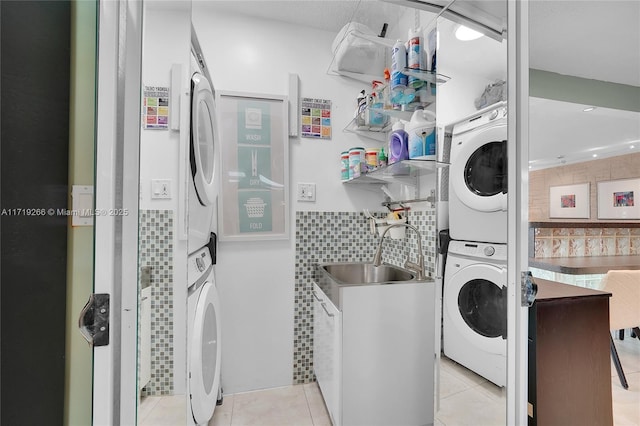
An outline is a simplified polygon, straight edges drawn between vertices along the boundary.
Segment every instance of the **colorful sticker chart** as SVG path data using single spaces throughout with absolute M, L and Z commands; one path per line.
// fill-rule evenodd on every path
M 150 129 L 163 130 L 169 128 L 169 122 L 168 118 L 169 114 L 169 87 L 148 86 L 144 86 L 143 97 L 143 129 Z
M 322 99 L 302 98 L 301 101 L 301 136 L 307 138 L 331 139 L 331 101 Z

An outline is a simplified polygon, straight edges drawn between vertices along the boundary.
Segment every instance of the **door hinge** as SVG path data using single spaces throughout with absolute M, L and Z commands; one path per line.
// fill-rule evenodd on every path
M 109 344 L 109 294 L 98 294 L 92 293 L 88 301 L 80 314 L 78 326 L 82 335 L 91 347 L 100 346 L 105 346 Z
M 531 271 L 522 271 L 521 274 L 521 307 L 531 307 L 533 304 L 538 291 L 538 287 L 534 280 Z

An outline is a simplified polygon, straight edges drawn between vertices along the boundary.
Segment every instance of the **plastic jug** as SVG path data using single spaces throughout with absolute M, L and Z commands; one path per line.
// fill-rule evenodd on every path
M 411 119 L 405 128 L 408 135 L 408 145 L 409 159 L 432 160 L 436 160 L 435 117 L 435 113 L 425 110 L 421 107 L 418 107 L 413 114 Z
M 401 122 L 397 122 L 392 127 L 392 132 L 390 135 L 388 152 L 389 152 L 388 164 L 392 164 L 399 161 L 406 160 L 409 158 L 408 147 L 408 135 L 404 128 L 404 124 Z

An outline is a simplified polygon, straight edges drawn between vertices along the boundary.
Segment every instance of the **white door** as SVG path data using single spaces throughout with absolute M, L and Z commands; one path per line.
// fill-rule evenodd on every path
M 455 273 L 449 280 L 444 289 L 444 308 L 453 326 L 464 339 L 476 347 L 488 352 L 505 356 L 505 342 L 503 338 L 505 325 L 504 292 L 503 287 L 506 282 L 506 269 L 484 263 L 478 263 L 467 266 Z
M 140 81 L 142 34 L 142 2 L 134 0 L 99 1 L 98 79 L 97 94 L 95 204 L 96 214 L 94 218 L 95 234 L 95 258 L 94 293 L 109 295 L 108 345 L 94 346 L 93 383 L 93 425 L 135 424 L 137 399 L 136 364 L 138 238 L 140 92 Z
M 215 105 L 215 100 L 212 88 L 207 79 L 201 73 L 196 73 L 192 76 L 192 80 L 191 133 L 190 151 L 191 161 L 191 170 L 198 200 L 203 206 L 209 206 L 216 200 L 218 187 L 216 179 L 219 147 L 218 146 Z
M 528 325 L 528 307 L 523 307 L 520 282 L 521 271 L 528 270 L 528 114 L 529 74 L 528 45 L 529 41 L 528 12 L 529 0 L 507 1 L 508 45 L 508 173 L 508 252 L 507 287 L 508 291 L 507 314 L 507 425 L 527 425 L 527 385 L 528 361 L 527 357 Z
M 189 296 L 198 298 L 195 310 L 192 341 L 191 339 L 189 385 L 190 393 L 191 411 L 196 424 L 202 424 L 208 421 L 213 415 L 216 404 L 220 382 L 220 367 L 221 347 L 219 343 L 221 336 L 221 328 L 219 318 L 220 308 L 219 297 L 214 281 L 207 281 L 196 291 L 197 295 Z
M 456 161 L 452 161 L 450 168 L 450 178 L 454 192 L 461 201 L 471 209 L 482 212 L 506 211 L 507 205 L 507 197 L 504 178 L 506 157 L 506 142 L 505 138 L 506 132 L 504 125 L 482 129 L 470 136 L 464 137 L 464 141 L 459 148 L 456 144 L 451 150 L 459 149 L 456 157 Z

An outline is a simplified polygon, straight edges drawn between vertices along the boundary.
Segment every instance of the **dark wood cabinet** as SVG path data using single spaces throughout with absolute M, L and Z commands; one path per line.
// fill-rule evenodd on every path
M 535 302 L 529 311 L 529 338 L 528 347 L 529 367 L 528 396 L 529 425 L 553 426 L 588 425 L 606 426 L 613 425 L 609 325 L 609 293 L 540 279 L 536 279 L 538 294 Z

